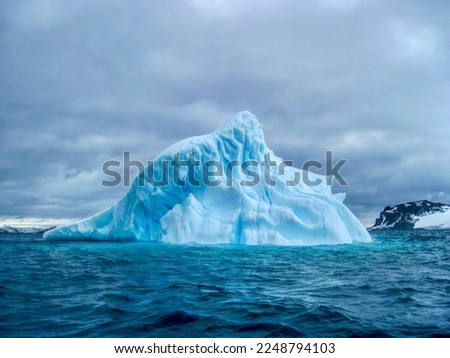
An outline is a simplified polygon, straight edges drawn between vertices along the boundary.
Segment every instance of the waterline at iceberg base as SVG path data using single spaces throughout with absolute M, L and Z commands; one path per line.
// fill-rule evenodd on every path
M 283 163 L 282 159 L 275 156 L 265 143 L 262 126 L 251 112 L 240 112 L 211 134 L 186 139 L 171 146 L 154 159 L 151 165 L 137 177 L 124 197 L 111 207 L 95 215 L 75 223 L 60 226 L 43 234 L 45 239 L 113 240 L 153 241 L 170 243 L 233 244 L 311 245 L 362 242 L 372 241 L 370 235 L 359 221 L 343 203 L 344 195 L 333 195 L 324 177 L 307 172 L 308 177 L 318 179 L 321 184 L 309 185 L 302 179 L 295 185 L 289 185 L 302 170 L 285 166 L 282 174 L 278 169 Z M 216 185 L 207 185 L 203 182 L 193 186 L 186 171 L 179 171 L 179 178 L 187 184 L 179 185 L 172 180 L 166 185 L 153 185 L 149 177 L 150 170 L 160 172 L 166 163 L 172 160 L 176 154 L 180 160 L 187 161 L 193 158 L 201 164 L 194 169 L 197 178 L 201 178 L 203 164 L 213 161 L 221 164 L 225 169 L 233 161 L 262 163 L 268 153 L 277 165 L 270 168 L 270 181 L 260 180 L 249 185 L 243 185 L 244 172 L 238 171 L 232 176 Z M 254 173 L 260 178 L 265 178 L 264 167 L 254 166 Z

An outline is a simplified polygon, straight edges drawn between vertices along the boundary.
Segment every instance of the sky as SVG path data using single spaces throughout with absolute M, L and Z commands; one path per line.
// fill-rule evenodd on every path
M 367 227 L 386 205 L 422 199 L 450 203 L 450 29 L 448 1 L 384 0 L 251 1 L 231 0 L 152 1 L 83 0 L 72 2 L 61 0 L 1 0 L 0 9 L 0 222 L 25 222 L 60 223 L 88 216 L 115 203 L 128 189 L 124 187 L 103 187 L 102 164 L 108 160 L 121 160 L 124 151 L 130 151 L 132 159 L 146 162 L 173 143 L 187 137 L 211 132 L 237 111 L 248 110 L 255 114 L 264 126 L 266 142 L 275 154 L 300 166 L 307 160 L 324 160 L 326 150 L 332 150 L 335 158 L 349 160 L 341 172 L 348 186 L 335 185 L 333 191 L 347 193 L 346 204 Z

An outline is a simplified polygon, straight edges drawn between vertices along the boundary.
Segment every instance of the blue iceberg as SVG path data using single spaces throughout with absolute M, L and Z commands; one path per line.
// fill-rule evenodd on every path
M 343 203 L 344 194 L 333 194 L 324 177 L 285 165 L 282 159 L 275 156 L 265 143 L 262 126 L 251 112 L 240 112 L 211 134 L 189 138 L 176 143 L 158 155 L 134 181 L 126 195 L 111 207 L 90 217 L 71 224 L 60 226 L 43 234 L 45 239 L 118 240 L 132 240 L 153 241 L 178 244 L 191 243 L 208 244 L 301 245 L 333 244 L 371 241 L 370 235 L 360 222 Z M 305 176 L 316 185 L 306 185 Z

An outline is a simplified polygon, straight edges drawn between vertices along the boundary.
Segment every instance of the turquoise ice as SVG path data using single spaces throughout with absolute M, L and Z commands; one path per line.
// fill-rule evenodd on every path
M 282 159 L 275 156 L 265 143 L 262 126 L 253 114 L 241 111 L 212 133 L 183 140 L 163 151 L 134 181 L 126 195 L 111 207 L 90 217 L 71 224 L 60 226 L 44 234 L 44 239 L 136 240 L 154 241 L 178 244 L 189 243 L 212 244 L 222 244 L 226 243 L 256 245 L 266 244 L 277 245 L 308 245 L 365 242 L 371 241 L 370 235 L 360 222 L 343 203 L 344 194 L 333 194 L 324 177 L 311 173 L 306 173 L 311 181 L 315 181 L 317 185 L 307 185 L 304 171 L 283 165 Z M 194 159 L 199 165 L 180 169 L 177 175 L 186 185 L 181 185 L 170 175 L 167 185 L 161 185 L 165 164 L 172 162 L 175 157 L 185 161 Z M 215 168 L 209 168 L 216 176 L 208 177 L 209 182 L 204 181 L 204 169 L 211 163 L 216 163 L 223 168 L 223 174 Z M 239 167 L 229 171 L 231 162 L 252 164 L 245 168 Z M 269 168 L 255 163 L 264 163 L 268 155 L 275 164 Z M 194 175 L 196 182 L 189 181 L 189 175 Z

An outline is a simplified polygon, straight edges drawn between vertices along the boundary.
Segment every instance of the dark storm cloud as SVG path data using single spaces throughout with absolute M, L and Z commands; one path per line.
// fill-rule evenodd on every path
M 336 159 L 349 159 L 343 171 L 349 187 L 335 186 L 335 190 L 348 192 L 347 203 L 365 223 L 387 204 L 426 198 L 450 203 L 448 165 L 450 161 L 449 139 L 450 89 L 448 3 L 444 1 L 365 1 L 361 0 L 279 1 L 173 1 L 169 2 L 127 1 L 3 1 L 0 10 L 0 165 L 0 216 L 69 218 L 86 216 L 115 202 L 127 190 L 121 187 L 113 189 L 100 186 L 102 162 L 111 159 L 121 160 L 122 151 L 131 151 L 133 158 L 148 161 L 173 142 L 185 137 L 210 132 L 234 112 L 247 109 L 255 113 L 266 128 L 266 143 L 280 156 L 300 164 L 309 159 L 323 160 L 325 150 L 333 149 Z

